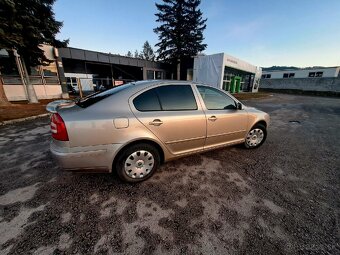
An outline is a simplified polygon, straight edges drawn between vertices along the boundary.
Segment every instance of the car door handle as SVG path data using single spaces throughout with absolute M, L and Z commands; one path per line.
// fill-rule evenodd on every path
M 213 121 L 213 122 L 217 120 L 217 117 L 216 116 L 212 116 L 208 118 L 208 120 Z
M 163 124 L 163 123 L 160 119 L 156 119 L 151 122 L 149 122 L 149 125 L 159 126 Z

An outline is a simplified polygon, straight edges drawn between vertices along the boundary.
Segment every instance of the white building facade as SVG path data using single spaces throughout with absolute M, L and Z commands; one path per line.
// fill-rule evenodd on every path
M 288 70 L 267 71 L 263 71 L 262 74 L 262 79 L 274 79 L 305 78 L 332 78 L 339 77 L 340 73 L 340 68 L 338 65 L 337 67 L 317 68 L 304 69 L 294 70 L 290 69 L 292 70 L 286 69 Z
M 224 53 L 218 53 L 220 54 L 206 55 L 200 55 L 194 58 L 193 81 L 205 83 L 232 93 L 244 91 L 245 92 L 257 92 L 262 72 L 262 69 L 247 62 Z
M 340 67 L 315 68 L 301 69 L 295 70 L 265 71 L 263 72 L 261 82 L 261 89 L 270 90 L 303 91 L 307 93 L 322 93 L 328 95 L 340 95 Z

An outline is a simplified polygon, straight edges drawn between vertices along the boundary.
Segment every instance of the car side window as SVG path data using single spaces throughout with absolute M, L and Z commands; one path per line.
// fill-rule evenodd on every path
M 135 107 L 138 111 L 161 111 L 161 108 L 158 97 L 156 93 L 156 89 L 151 89 L 143 93 L 136 97 L 133 101 L 133 103 Z
M 166 85 L 168 86 L 163 86 L 157 87 L 157 95 L 158 95 L 162 110 L 165 111 L 174 111 L 193 110 L 197 110 L 197 107 L 196 100 L 193 93 L 192 89 L 190 85 Z
M 205 86 L 197 86 L 197 88 L 208 110 L 216 110 L 233 109 L 237 109 L 235 102 L 235 101 L 225 94 L 217 89 Z

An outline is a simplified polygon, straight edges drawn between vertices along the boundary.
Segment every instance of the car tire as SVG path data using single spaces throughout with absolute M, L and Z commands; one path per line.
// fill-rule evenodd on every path
M 118 175 L 121 180 L 132 183 L 140 182 L 145 180 L 151 177 L 160 165 L 160 155 L 157 149 L 153 146 L 145 143 L 141 143 L 130 146 L 125 149 L 118 155 L 115 166 Z
M 245 138 L 244 147 L 248 149 L 253 149 L 258 148 L 265 142 L 267 135 L 267 131 L 265 126 L 261 124 L 255 124 L 257 125 L 253 126 L 247 134 Z

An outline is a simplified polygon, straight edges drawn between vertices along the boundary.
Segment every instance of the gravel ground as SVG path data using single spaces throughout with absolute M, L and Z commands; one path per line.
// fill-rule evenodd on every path
M 134 185 L 123 183 L 114 176 L 107 174 L 78 174 L 60 171 L 51 158 L 49 151 L 49 130 L 47 118 L 0 127 L 0 254 L 200 254 L 339 254 L 340 182 L 340 100 L 336 98 L 297 96 L 277 94 L 266 99 L 250 100 L 244 103 L 269 112 L 272 120 L 266 144 L 256 150 L 246 150 L 236 146 L 189 157 L 164 164 L 152 178 L 142 183 Z

